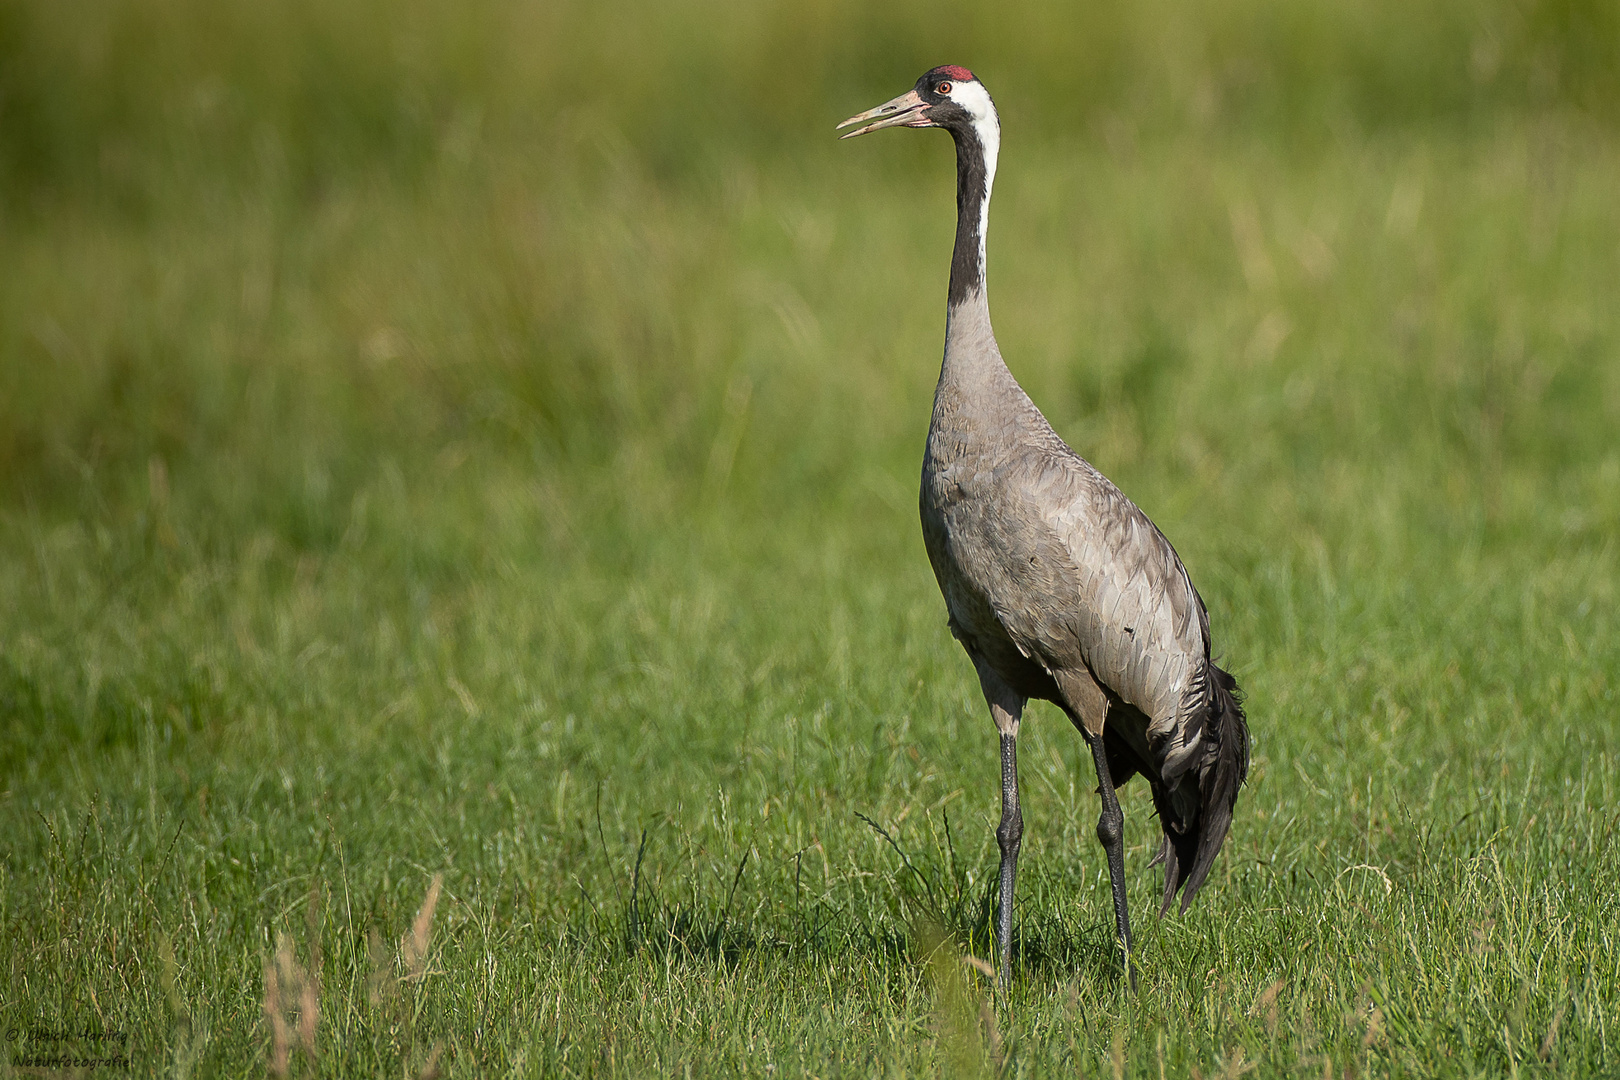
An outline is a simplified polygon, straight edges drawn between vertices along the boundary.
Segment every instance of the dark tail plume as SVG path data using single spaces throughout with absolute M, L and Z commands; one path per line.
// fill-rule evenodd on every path
M 1204 737 L 1211 745 L 1197 768 L 1199 814 L 1193 828 L 1184 828 L 1171 806 L 1168 794 L 1155 787 L 1155 797 L 1166 838 L 1158 857 L 1165 863 L 1165 887 L 1161 915 L 1168 912 L 1178 891 L 1182 892 L 1181 911 L 1187 911 L 1208 874 L 1228 832 L 1238 792 L 1247 775 L 1249 760 L 1249 736 L 1236 679 L 1209 661 L 1206 676 L 1209 692 L 1204 719 Z

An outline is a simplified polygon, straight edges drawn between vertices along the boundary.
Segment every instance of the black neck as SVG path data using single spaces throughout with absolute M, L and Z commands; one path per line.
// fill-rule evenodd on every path
M 963 303 L 972 292 L 982 292 L 984 285 L 981 230 L 984 204 L 989 196 L 984 149 L 977 134 L 969 124 L 950 128 L 957 149 L 957 190 L 958 220 L 950 276 L 948 303 L 953 306 Z

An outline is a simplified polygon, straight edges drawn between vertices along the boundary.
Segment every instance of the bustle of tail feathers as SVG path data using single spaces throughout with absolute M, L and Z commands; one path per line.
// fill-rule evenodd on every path
M 1182 895 L 1180 911 L 1187 911 L 1209 872 L 1229 829 L 1238 792 L 1247 775 L 1249 760 L 1249 735 L 1236 679 L 1207 659 L 1204 683 L 1209 688 L 1203 718 L 1205 740 L 1211 744 L 1198 766 L 1199 816 L 1193 828 L 1180 828 L 1166 795 L 1156 788 L 1154 794 L 1164 832 L 1164 843 L 1154 861 L 1165 863 L 1165 888 L 1160 915 L 1167 914 L 1179 890 Z

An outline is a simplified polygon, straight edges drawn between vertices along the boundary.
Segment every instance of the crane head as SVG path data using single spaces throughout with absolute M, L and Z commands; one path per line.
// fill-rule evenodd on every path
M 886 128 L 903 126 L 916 128 L 981 129 L 987 124 L 999 125 L 988 93 L 971 71 L 961 66 L 948 65 L 935 68 L 922 75 L 911 90 L 881 105 L 852 117 L 837 125 L 837 130 L 857 124 L 863 125 L 840 136 L 848 138 Z

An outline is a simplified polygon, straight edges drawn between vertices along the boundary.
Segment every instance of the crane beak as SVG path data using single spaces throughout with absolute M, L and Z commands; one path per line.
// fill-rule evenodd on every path
M 839 124 L 835 130 L 870 121 L 863 126 L 844 134 L 839 138 L 848 138 L 889 127 L 904 126 L 919 128 L 935 126 L 923 113 L 929 106 L 914 89 L 877 107 L 852 117 Z

